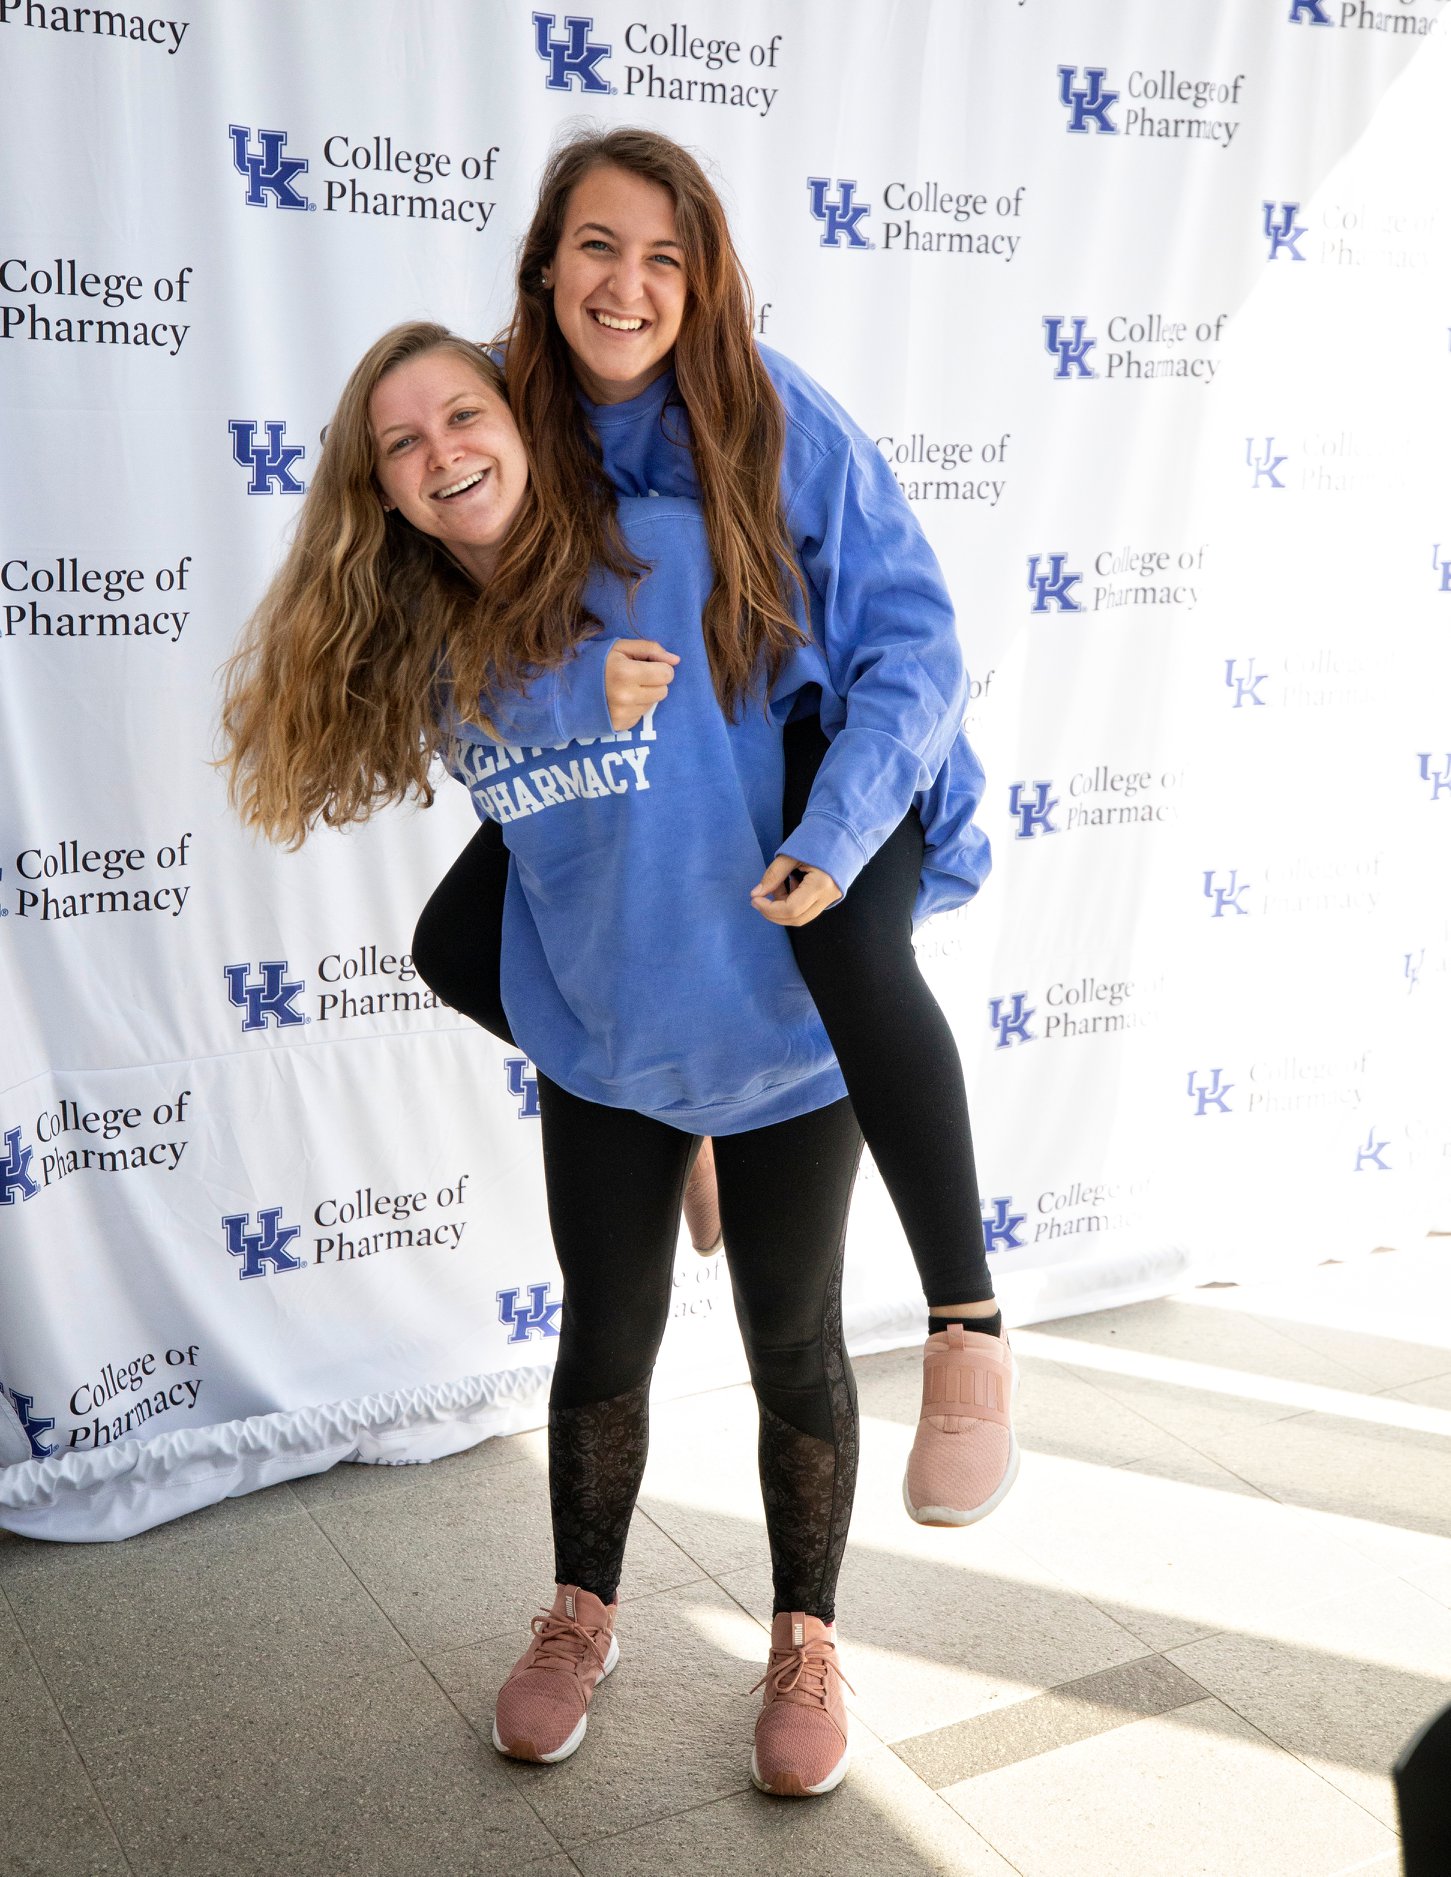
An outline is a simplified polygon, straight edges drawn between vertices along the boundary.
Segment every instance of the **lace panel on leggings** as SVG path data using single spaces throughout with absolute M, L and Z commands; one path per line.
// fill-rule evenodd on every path
M 761 1484 L 772 1557 L 775 1611 L 803 1611 L 825 1622 L 833 1621 L 836 1584 L 848 1536 L 859 1454 L 857 1401 L 842 1338 L 840 1305 L 842 1264 L 839 1257 L 825 1297 L 823 1313 L 823 1356 L 834 1439 L 828 1441 L 795 1429 L 761 1401 L 759 1455 Z
M 607 1604 L 615 1599 L 632 1515 L 648 1452 L 649 1380 L 611 1399 L 576 1407 L 551 1406 L 549 1420 L 549 1471 L 556 1581 L 589 1590 Z

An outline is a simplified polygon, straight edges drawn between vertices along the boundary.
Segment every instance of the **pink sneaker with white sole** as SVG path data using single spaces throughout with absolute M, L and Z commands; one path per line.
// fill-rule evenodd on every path
M 612 1631 L 619 1604 L 604 1605 L 595 1595 L 574 1585 L 559 1585 L 552 1607 L 532 1619 L 532 1642 L 506 1678 L 497 1698 L 492 1734 L 493 1745 L 502 1755 L 549 1765 L 569 1757 L 584 1739 L 588 1709 L 597 1685 L 616 1665 L 620 1649 Z
M 1007 1337 L 976 1332 L 956 1322 L 926 1338 L 921 1413 L 902 1488 L 906 1510 L 917 1523 L 962 1527 L 986 1516 L 1002 1502 L 1018 1474 L 1019 1453 L 1010 1415 L 1018 1375 Z
M 849 1765 L 848 1724 L 842 1689 L 846 1684 L 837 1660 L 835 1627 L 802 1612 L 784 1612 L 774 1615 L 767 1673 L 756 1686 L 766 1688 L 756 1724 L 751 1769 L 752 1782 L 762 1791 L 783 1797 L 817 1796 L 833 1790 L 842 1780 Z

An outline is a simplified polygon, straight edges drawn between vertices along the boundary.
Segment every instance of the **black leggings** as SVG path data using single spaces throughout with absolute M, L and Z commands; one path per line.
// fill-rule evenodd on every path
M 994 1294 L 985 1252 L 972 1140 L 961 1064 L 950 1028 L 918 969 L 911 943 L 911 916 L 921 872 L 924 843 L 921 821 L 912 810 L 862 871 L 843 901 L 791 935 L 797 963 L 836 1053 L 858 1120 L 907 1236 L 929 1306 L 987 1301 Z M 413 940 L 414 965 L 435 994 L 510 1044 L 514 1043 L 499 995 L 499 959 L 508 857 L 497 825 L 485 822 L 427 902 Z M 815 717 L 787 726 L 784 826 L 798 826 L 827 742 Z
M 669 1314 L 681 1198 L 694 1138 L 637 1112 L 586 1102 L 538 1075 L 549 1218 L 565 1289 L 550 1407 L 549 1460 L 556 1578 L 613 1601 L 647 1450 L 649 1379 Z M 761 1486 L 771 1549 L 776 1610 L 804 1611 L 829 1622 L 849 1522 L 857 1462 L 857 1400 L 840 1327 L 841 1248 L 862 1135 L 845 1100 L 794 1120 L 716 1139 L 716 1164 L 734 1304 L 759 1406 Z

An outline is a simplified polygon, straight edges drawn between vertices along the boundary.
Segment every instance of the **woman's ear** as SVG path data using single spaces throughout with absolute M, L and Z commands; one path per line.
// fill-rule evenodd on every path
M 546 290 L 552 290 L 553 285 L 551 272 L 547 267 L 541 270 L 541 281 L 542 287 Z

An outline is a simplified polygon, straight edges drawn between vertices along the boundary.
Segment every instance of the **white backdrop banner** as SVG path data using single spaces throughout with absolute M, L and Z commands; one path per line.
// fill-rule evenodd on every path
M 431 998 L 408 956 L 415 915 L 475 825 L 462 790 L 285 855 L 253 844 L 228 815 L 212 758 L 219 667 L 280 556 L 346 371 L 383 328 L 422 315 L 482 338 L 500 328 L 542 158 L 571 121 L 648 124 L 699 149 L 718 175 L 757 294 L 759 333 L 822 380 L 876 439 L 939 552 L 960 609 L 997 868 L 979 902 L 922 930 L 919 947 L 960 1040 L 974 1105 L 987 1241 L 1009 1317 L 1020 1322 L 1158 1294 L 1188 1272 L 1233 1277 L 1290 1257 L 1346 1255 L 1445 1225 L 1451 1098 L 1431 1051 L 1451 1015 L 1451 926 L 1445 896 L 1451 811 L 1451 42 L 1442 0 L 1253 0 L 1169 7 L 1096 0 L 582 0 L 578 13 L 505 0 L 218 0 L 161 14 L 0 0 L 7 192 L 0 229 L 0 334 L 8 449 L 0 544 L 0 993 L 0 1526 L 47 1538 L 120 1537 L 215 1499 L 334 1463 L 428 1458 L 541 1419 L 561 1294 L 544 1214 L 532 1069 Z M 883 1348 L 921 1334 L 921 1295 L 889 1205 L 868 1168 L 852 1220 L 847 1305 L 852 1348 Z M 723 1267 L 682 1249 L 661 1387 L 699 1387 L 743 1373 Z

